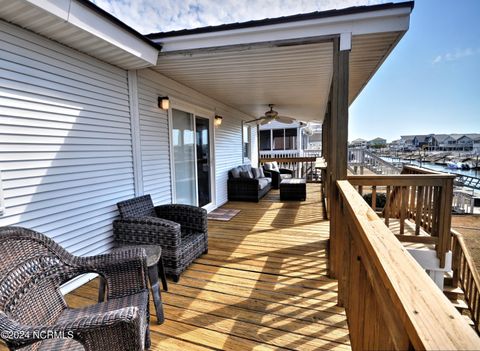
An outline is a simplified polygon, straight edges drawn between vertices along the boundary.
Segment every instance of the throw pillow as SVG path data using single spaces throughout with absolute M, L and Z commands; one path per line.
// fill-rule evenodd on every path
M 265 176 L 264 172 L 262 167 L 260 167 L 259 169 L 258 167 L 258 171 L 259 175 L 258 178 L 264 178 Z
M 233 168 L 231 171 L 231 175 L 232 173 L 233 178 L 239 178 L 240 176 L 240 169 L 237 167 Z
M 245 178 L 252 179 L 253 177 L 250 172 L 246 171 L 241 171 L 240 174 L 240 178 Z
M 252 167 L 253 178 L 254 177 L 256 179 L 260 178 L 260 170 L 261 169 Z

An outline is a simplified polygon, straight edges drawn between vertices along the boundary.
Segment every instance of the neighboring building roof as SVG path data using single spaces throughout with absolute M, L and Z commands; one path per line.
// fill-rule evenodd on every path
M 450 135 L 446 134 L 435 134 L 431 137 L 435 138 L 435 139 L 438 143 L 442 143 L 449 139 L 450 137 L 451 139 Z
M 367 142 L 366 140 L 361 138 L 358 138 L 354 140 L 350 143 L 362 143 Z
M 211 26 L 197 28 L 172 31 L 165 32 L 153 33 L 146 35 L 147 38 L 154 39 L 195 34 L 208 33 L 221 31 L 247 28 L 278 24 L 324 18 L 362 13 L 367 12 L 391 9 L 408 7 L 412 10 L 414 8 L 414 4 L 413 0 L 408 2 L 394 3 L 388 3 L 376 5 L 351 7 L 337 10 L 322 11 L 286 16 L 275 18 L 268 18 L 260 20 L 256 20 Z
M 419 142 L 427 142 L 427 139 L 431 137 L 431 135 L 416 135 L 415 137 L 418 141 Z
M 369 141 L 370 142 L 382 142 L 386 141 L 386 139 L 378 137 L 376 138 L 375 138 Z

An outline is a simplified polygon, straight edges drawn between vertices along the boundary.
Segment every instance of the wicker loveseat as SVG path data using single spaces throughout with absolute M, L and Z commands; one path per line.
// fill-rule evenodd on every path
M 149 321 L 146 259 L 144 250 L 121 251 L 116 253 L 89 257 L 73 256 L 46 236 L 34 231 L 18 227 L 0 227 L 0 335 L 11 350 L 107 350 L 111 351 L 142 350 L 149 347 L 150 342 L 148 325 Z M 74 309 L 68 307 L 59 289 L 60 285 L 81 274 L 92 272 L 98 273 L 106 279 L 109 287 L 106 302 L 82 308 Z
M 146 245 L 153 244 L 162 246 L 162 256 L 166 274 L 171 276 L 175 282 L 179 281 L 180 274 L 197 258 L 208 251 L 208 238 L 207 215 L 206 210 L 196 206 L 173 204 L 154 206 L 150 195 L 145 195 L 117 203 L 121 218 L 113 223 L 115 242 L 119 244 L 135 244 Z
M 272 187 L 272 179 L 259 172 L 259 170 L 248 165 L 243 165 L 233 168 L 228 172 L 227 191 L 229 201 L 251 201 L 258 202 Z

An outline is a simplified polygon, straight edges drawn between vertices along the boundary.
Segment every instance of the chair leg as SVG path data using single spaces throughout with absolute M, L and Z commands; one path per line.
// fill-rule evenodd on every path
M 106 281 L 105 278 L 100 275 L 99 276 L 99 286 L 98 297 L 98 301 L 99 303 L 104 302 L 105 298 Z
M 178 283 L 180 278 L 180 275 L 172 275 L 172 280 L 176 283 Z
M 148 267 L 148 271 L 151 288 L 155 307 L 157 319 L 157 324 L 163 324 L 164 320 L 163 308 L 161 298 L 159 285 L 158 278 L 158 272 L 157 265 L 152 265 L 154 266 Z
M 163 259 L 161 256 L 160 259 L 158 263 L 158 267 L 160 276 L 162 283 L 163 289 L 164 291 L 168 291 L 168 287 L 166 277 L 163 261 Z

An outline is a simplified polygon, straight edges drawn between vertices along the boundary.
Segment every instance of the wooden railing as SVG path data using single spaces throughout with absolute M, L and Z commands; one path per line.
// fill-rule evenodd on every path
M 349 148 L 348 151 L 348 165 L 354 170 L 353 174 L 363 174 L 363 168 L 366 168 L 372 172 L 376 174 L 384 175 L 391 174 L 399 174 L 401 169 L 394 166 L 394 165 L 382 159 L 373 153 L 368 150 L 364 149 L 357 149 Z
M 369 193 L 371 197 L 371 207 L 376 210 L 384 217 L 384 221 L 387 227 L 391 226 L 392 219 L 397 219 L 395 223 L 398 227 L 397 238 L 401 241 L 428 244 L 434 244 L 441 267 L 445 266 L 445 255 L 451 248 L 450 232 L 453 184 L 453 175 L 439 174 L 417 174 L 391 175 L 349 176 L 348 179 L 352 185 L 357 187 L 359 194 Z M 380 209 L 377 205 L 377 194 L 382 194 L 385 204 Z
M 348 181 L 338 181 L 339 198 L 334 200 L 339 202 L 342 224 L 335 233 L 337 243 L 342 249 L 334 252 L 342 257 L 333 258 L 338 262 L 339 304 L 345 306 L 353 350 L 411 350 L 435 350 L 444 349 L 453 350 L 480 349 L 480 340 L 472 329 L 424 271 L 405 249 L 385 224 L 363 199 Z
M 463 290 L 465 299 L 470 311 L 470 317 L 474 324 L 475 329 L 479 334 L 480 330 L 479 326 L 480 322 L 480 276 L 474 264 L 473 260 L 461 234 L 453 230 L 452 231 L 452 250 L 453 254 L 452 261 L 452 267 L 453 271 L 452 284 L 455 287 L 459 287 Z
M 310 182 L 316 182 L 320 181 L 321 175 L 319 170 L 315 167 L 316 157 L 284 157 L 282 158 L 261 158 L 259 163 L 263 163 L 276 161 L 280 168 L 284 168 L 294 171 L 294 178 L 304 178 Z

